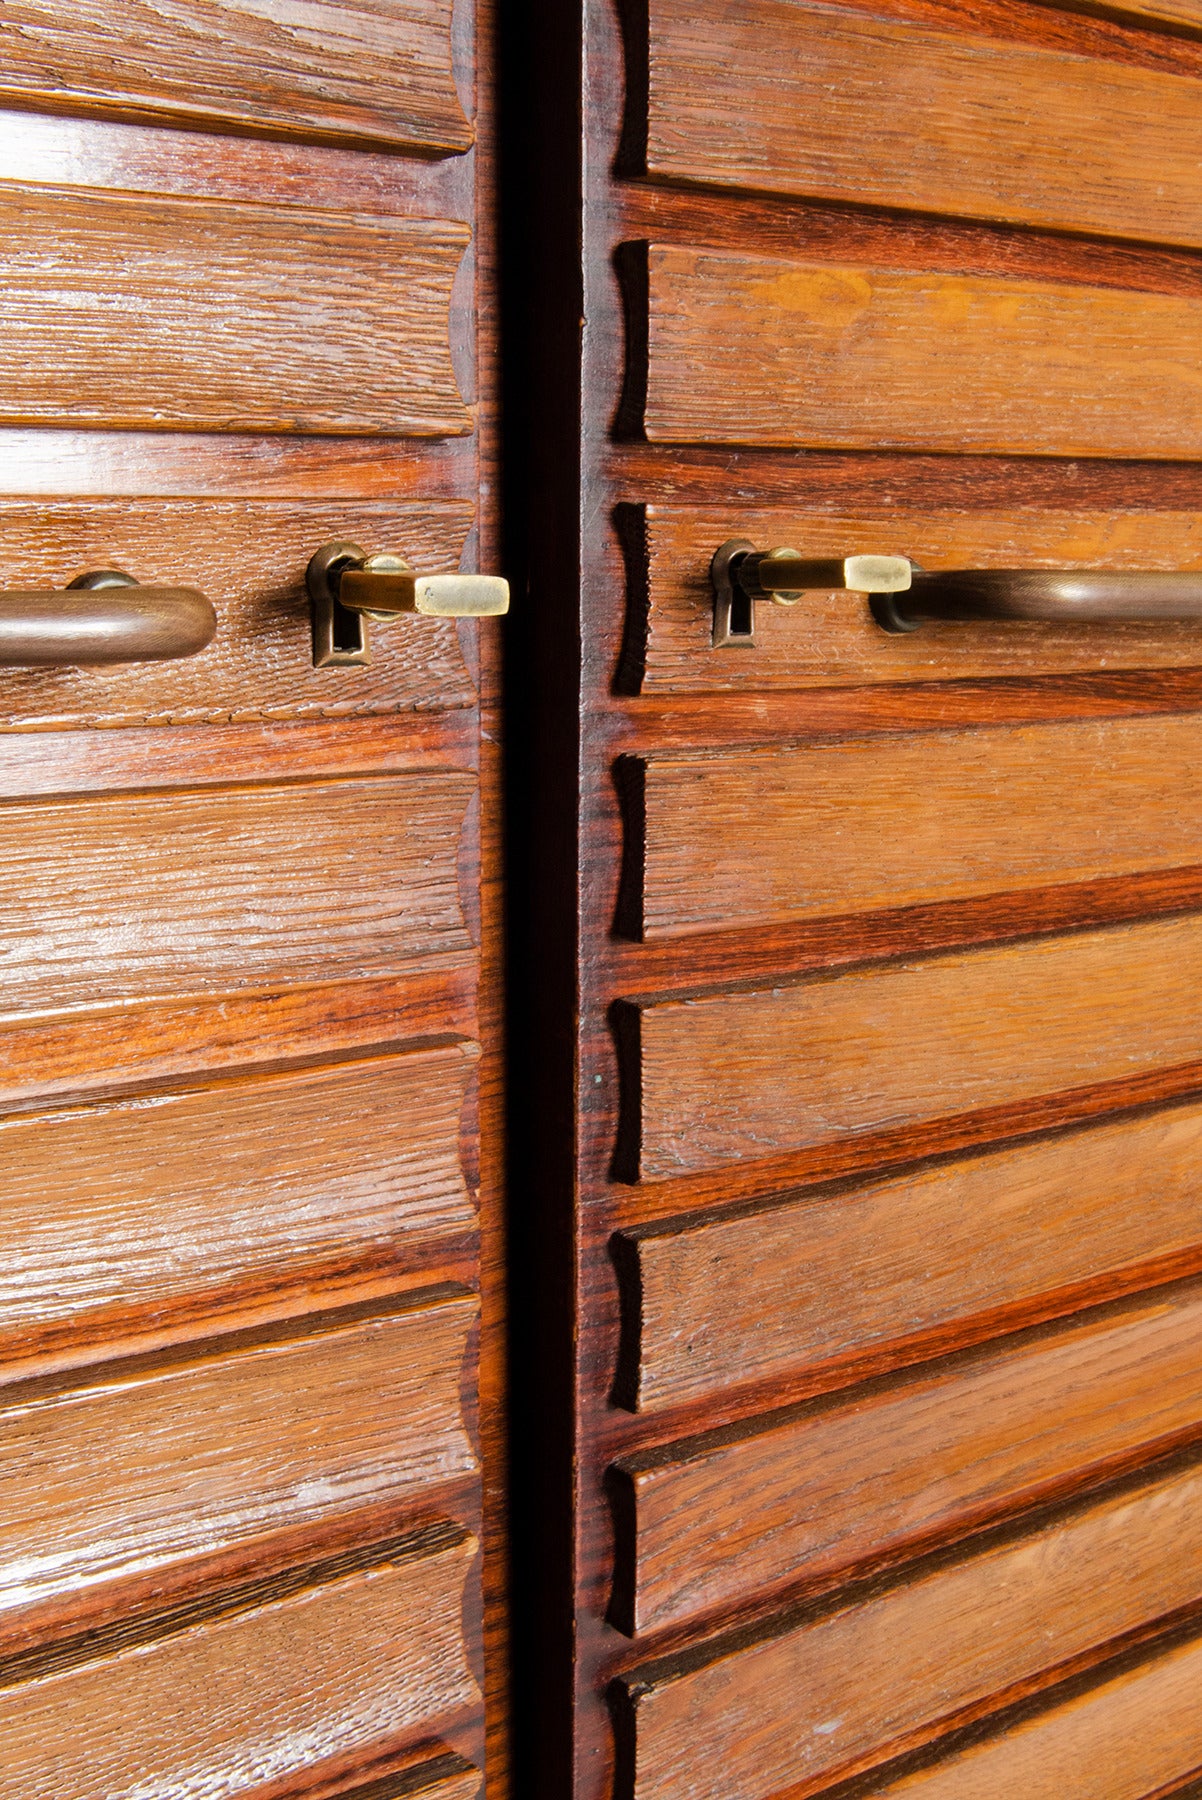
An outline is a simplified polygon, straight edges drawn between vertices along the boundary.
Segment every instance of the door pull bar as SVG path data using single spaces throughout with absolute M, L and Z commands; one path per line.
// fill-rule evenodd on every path
M 878 624 L 891 633 L 913 632 L 927 622 L 1038 621 L 1063 625 L 1092 625 L 1139 621 L 1202 621 L 1202 572 L 995 569 L 924 572 L 914 565 L 911 585 L 902 593 L 870 595 L 870 608 Z
M 122 570 L 89 571 L 61 590 L 13 590 L 0 592 L 0 667 L 88 667 L 180 659 L 201 652 L 214 637 L 218 621 L 210 601 L 198 590 L 187 587 L 144 586 Z

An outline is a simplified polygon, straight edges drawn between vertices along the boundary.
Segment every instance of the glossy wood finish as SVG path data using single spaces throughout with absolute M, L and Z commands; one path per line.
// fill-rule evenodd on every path
M 1202 1163 L 1202 1111 L 1188 1105 L 1145 1118 L 1126 1120 L 834 1191 L 822 1190 L 779 1203 L 689 1215 L 621 1232 L 613 1245 L 623 1292 L 624 1342 L 616 1392 L 625 1405 L 640 1409 L 722 1397 L 724 1390 L 784 1379 L 808 1368 L 851 1365 L 883 1346 L 931 1346 L 966 1320 L 997 1318 L 1009 1307 L 1081 1291 L 1089 1283 L 1188 1254 L 1197 1244 L 1197 1192 Z
M 214 1306 L 271 1302 L 312 1280 L 387 1280 L 470 1234 L 477 1219 L 459 1159 L 460 1118 L 479 1053 L 473 1043 L 460 1043 L 276 1075 L 234 1078 L 173 1092 L 7 1120 L 0 1127 L 0 1181 L 5 1192 L 3 1278 L 0 1282 L 0 1343 L 11 1361 L 57 1352 L 61 1357 L 140 1325 L 151 1308 L 160 1331 L 173 1318 L 179 1328 Z
M 954 33 L 845 8 L 783 0 L 749 0 L 737 7 L 701 13 L 686 0 L 650 0 L 646 167 L 664 179 L 821 198 L 1202 246 L 1195 169 L 1202 146 L 1202 82 L 1097 58 L 1071 56 L 979 34 L 966 14 Z
M 655 243 L 647 248 L 648 320 L 645 432 L 651 443 L 932 450 L 1029 455 L 1200 458 L 1202 435 L 1192 397 L 1202 376 L 1198 347 L 1202 305 L 1196 298 L 1060 283 L 738 255 Z
M 10 186 L 0 193 L 0 232 L 6 243 L 5 282 L 0 303 L 2 422 L 155 428 L 444 436 L 469 430 L 472 422 L 455 380 L 449 345 L 450 290 L 469 237 L 462 225 L 436 220 L 390 221 L 294 209 L 285 218 L 275 207 L 67 193 Z M 315 339 L 325 347 L 320 359 L 311 354 Z
M 809 1792 L 837 1774 L 880 1761 L 964 1717 L 984 1699 L 1016 1691 L 1113 1639 L 1197 1603 L 1202 1591 L 1202 1547 L 1195 1518 L 1200 1486 L 1196 1465 L 1167 1479 L 1058 1516 L 1038 1530 L 1012 1531 L 979 1550 L 918 1566 L 911 1578 L 870 1585 L 839 1602 L 780 1617 L 754 1636 L 718 1638 L 686 1654 L 631 1671 L 622 1684 L 634 1739 L 634 1765 L 629 1791 L 640 1800 L 764 1800 L 785 1788 Z
M 1020 1792 L 1036 1800 L 1140 1800 L 1171 1791 L 1202 1762 L 1202 1737 L 1198 1734 L 1196 1696 L 1202 1649 L 1196 1639 L 1074 1695 L 1062 1707 L 1013 1726 L 1008 1732 L 938 1766 L 867 1790 L 875 1795 L 921 1796 L 926 1800 L 994 1800 Z
M 10 1670 L 36 1679 L 0 1689 L 0 1793 L 15 1800 L 56 1800 L 66 1792 L 89 1800 L 146 1793 L 150 1781 L 161 1791 L 203 1795 L 236 1770 L 250 1792 L 307 1772 L 313 1744 L 322 1744 L 331 1759 L 369 1751 L 385 1731 L 395 1740 L 420 1739 L 459 1723 L 479 1700 L 458 1618 L 477 1545 L 471 1537 L 444 1527 L 296 1571 L 286 1579 L 267 1579 L 212 1596 L 207 1606 L 180 1607 L 153 1620 L 155 1635 L 131 1631 L 77 1644 Z M 442 1784 L 409 1790 L 457 1800 L 475 1792 L 463 1773 Z
M 968 1112 L 1193 1063 L 1202 1058 L 1202 1041 L 1189 996 L 1202 971 L 1202 923 L 1190 917 L 924 959 L 875 965 L 764 989 L 650 1002 L 622 1010 L 639 1050 L 629 1049 L 631 1100 L 626 1126 L 632 1172 L 651 1180 Z M 722 1110 L 708 1104 L 720 1071 Z
M 868 737 L 742 753 L 651 756 L 630 771 L 641 790 L 641 850 L 638 813 L 632 818 L 630 920 L 647 937 L 738 922 L 747 930 L 764 923 L 966 898 L 970 896 L 1202 862 L 1202 815 L 1195 817 L 1187 798 L 1202 739 L 1198 720 L 1185 718 Z M 1091 792 L 1088 811 L 1081 810 L 1082 790 Z
M 1202 525 L 1197 514 L 1122 509 L 1104 513 L 1027 508 L 922 512 L 908 508 L 821 508 L 800 496 L 794 508 L 652 506 L 625 514 L 631 580 L 622 672 L 625 686 L 652 693 L 779 691 L 837 686 L 1008 677 L 1197 665 L 1202 649 L 1197 626 L 1166 623 L 1060 628 L 1044 623 L 961 623 L 898 636 L 879 629 L 859 596 L 813 593 L 793 607 L 757 606 L 754 647 L 712 648 L 713 595 L 709 572 L 714 551 L 736 531 L 766 546 L 799 542 L 817 555 L 845 553 L 849 545 L 908 556 L 925 568 L 1070 566 L 1188 570 L 1202 567 Z
M 615 1623 L 641 1631 L 719 1610 L 745 1596 L 873 1562 L 885 1562 L 1105 1470 L 1142 1460 L 1198 1432 L 1200 1364 L 1197 1342 L 1202 1298 L 1188 1285 L 968 1354 L 952 1364 L 704 1437 L 638 1453 L 617 1465 L 620 1504 L 631 1520 L 619 1549 L 613 1607 Z M 716 1515 L 728 1522 L 721 1535 L 712 1529 Z
M 4 66 L 0 92 L 27 105 L 99 113 L 159 123 L 384 146 L 427 153 L 465 150 L 473 138 L 457 92 L 453 59 L 452 0 L 394 0 L 387 8 L 320 1 L 301 17 L 229 0 L 194 0 L 170 9 L 147 0 L 116 13 L 97 0 L 65 10 L 25 0 L 8 14 L 0 43 Z
M 319 671 L 313 667 L 310 605 L 304 582 L 306 563 L 320 544 L 346 534 L 397 551 L 433 568 L 457 568 L 473 519 L 472 505 L 454 501 L 401 504 L 357 501 L 218 500 L 198 497 L 172 500 L 0 501 L 0 585 L 64 585 L 89 568 L 122 567 L 143 581 L 198 586 L 210 597 L 220 616 L 216 639 L 199 657 L 175 667 L 7 672 L 0 697 L 0 723 L 8 726 L 172 724 L 324 717 L 472 706 L 476 693 L 453 622 L 414 619 L 374 635 L 370 667 Z

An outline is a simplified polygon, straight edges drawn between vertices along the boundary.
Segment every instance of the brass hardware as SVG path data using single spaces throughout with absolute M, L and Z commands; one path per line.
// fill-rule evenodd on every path
M 808 558 L 788 547 L 761 553 L 749 539 L 731 539 L 714 556 L 711 567 L 715 598 L 712 642 L 715 647 L 754 646 L 755 604 L 758 599 L 786 606 L 795 605 L 804 592 L 838 589 L 868 594 L 893 594 L 910 587 L 911 565 L 904 556 L 854 555 L 842 558 Z
M 890 632 L 912 632 L 928 621 L 1042 621 L 1060 624 L 1102 624 L 1136 620 L 1191 620 L 1202 624 L 1202 573 L 1062 570 L 979 570 L 926 572 L 913 565 L 913 582 L 904 595 L 877 595 L 870 602 L 877 623 Z
M 388 553 L 367 554 L 357 543 L 334 540 L 320 547 L 308 565 L 307 582 L 313 605 L 314 663 L 317 667 L 365 665 L 371 658 L 365 619 L 388 623 L 408 613 L 443 618 L 503 616 L 509 609 L 509 585 L 503 578 L 476 574 L 420 575 L 402 557 Z
M 122 570 L 92 571 L 73 580 L 65 590 L 0 591 L 0 667 L 62 666 L 81 667 L 179 659 L 198 653 L 214 638 L 217 622 L 212 604 L 194 588 L 145 586 Z

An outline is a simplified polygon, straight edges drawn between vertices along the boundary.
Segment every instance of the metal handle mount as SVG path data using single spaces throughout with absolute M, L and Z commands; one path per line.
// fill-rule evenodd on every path
M 760 552 L 749 539 L 731 539 L 714 556 L 710 570 L 715 594 L 713 647 L 755 646 L 755 602 L 766 601 L 785 606 L 795 605 L 805 591 L 841 589 L 870 594 L 893 595 L 910 587 L 913 569 L 906 557 L 855 554 L 842 558 L 808 558 L 789 548 Z
M 368 554 L 359 544 L 332 539 L 317 551 L 308 565 L 307 582 L 313 605 L 314 663 L 316 667 L 365 665 L 371 661 L 366 621 L 390 622 L 409 613 L 435 617 L 488 617 L 504 615 L 509 609 L 509 584 L 501 577 L 473 574 L 419 575 L 403 557 L 389 553 Z
M 63 590 L 0 591 L 0 667 L 95 666 L 178 659 L 198 653 L 213 639 L 217 622 L 213 607 L 204 595 L 193 588 L 144 586 L 122 570 L 97 570 L 79 577 Z

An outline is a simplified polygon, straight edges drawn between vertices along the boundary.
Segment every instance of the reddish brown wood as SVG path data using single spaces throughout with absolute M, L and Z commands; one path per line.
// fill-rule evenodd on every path
M 98 0 L 63 10 L 26 0 L 7 18 L 2 38 L 4 73 L 0 91 L 29 105 L 107 114 L 162 123 L 369 144 L 429 152 L 466 150 L 473 138 L 453 78 L 452 0 L 397 0 L 387 9 L 322 0 L 302 19 L 262 13 L 238 0 L 195 0 L 175 10 L 145 0 L 117 15 Z
M 760 0 L 723 12 L 699 12 L 685 0 L 650 0 L 646 167 L 657 177 L 791 195 L 797 194 L 1193 245 L 1202 244 L 1193 162 L 1202 146 L 1202 90 L 1195 80 L 1030 47 L 981 34 L 967 12 L 957 34 L 871 16 L 854 8 Z
M 626 1326 L 618 1392 L 624 1403 L 638 1409 L 720 1398 L 724 1390 L 785 1379 L 812 1365 L 835 1364 L 893 1344 L 928 1340 L 967 1321 L 1068 1289 L 1081 1291 L 1103 1276 L 1186 1253 L 1198 1244 L 1197 1190 L 1202 1154 L 1202 1110 L 1192 1105 L 1143 1119 L 1128 1120 L 781 1204 L 698 1214 L 626 1230 L 615 1242 Z
M 631 1791 L 640 1800 L 665 1800 L 686 1793 L 698 1800 L 764 1800 L 784 1789 L 810 1794 L 839 1774 L 876 1762 L 935 1735 L 986 1702 L 1048 1680 L 1056 1668 L 1154 1620 L 1197 1604 L 1202 1588 L 1202 1545 L 1195 1520 L 1200 1476 L 1194 1466 L 1167 1480 L 1058 1517 L 1041 1529 L 1007 1536 L 986 1548 L 921 1568 L 912 1576 L 797 1617 L 785 1616 L 757 1636 L 731 1636 L 635 1670 L 622 1681 L 635 1741 Z
M 623 1004 L 619 1029 L 629 1069 L 630 1100 L 621 1151 L 623 1172 L 651 1180 L 766 1158 L 867 1133 L 953 1117 L 977 1108 L 998 1108 L 1198 1060 L 1202 1047 L 1188 995 L 1202 970 L 1202 928 L 1193 916 L 905 962 L 879 964 L 762 989 Z
M 648 251 L 646 436 L 658 444 L 720 443 L 799 447 L 859 447 L 1025 454 L 1197 458 L 1202 450 L 1191 399 L 1202 373 L 1197 348 L 1202 309 L 1194 298 L 1095 287 L 739 256 L 653 243 Z
M 1199 1364 L 1196 1336 L 1202 1305 L 1196 1287 L 1186 1286 L 968 1354 L 948 1364 L 724 1431 L 627 1457 L 615 1469 L 622 1517 L 613 1614 L 623 1629 L 644 1631 L 728 1608 L 746 1595 L 893 1558 L 1113 1467 L 1133 1463 L 1197 1432 Z
M 1053 566 L 1185 570 L 1202 566 L 1202 535 L 1198 513 L 1111 510 L 1097 513 L 1029 509 L 933 511 L 835 508 L 683 508 L 654 505 L 624 518 L 632 537 L 630 623 L 623 669 L 624 683 L 646 693 L 730 692 L 1039 676 L 1198 665 L 1202 642 L 1196 626 L 1164 623 L 1065 628 L 1022 622 L 930 626 L 907 636 L 884 633 L 858 595 L 813 593 L 792 607 L 756 606 L 754 646 L 715 649 L 712 644 L 714 596 L 709 574 L 713 553 L 733 535 L 744 536 L 759 546 L 798 545 L 817 556 L 869 552 L 906 555 L 926 569 Z

